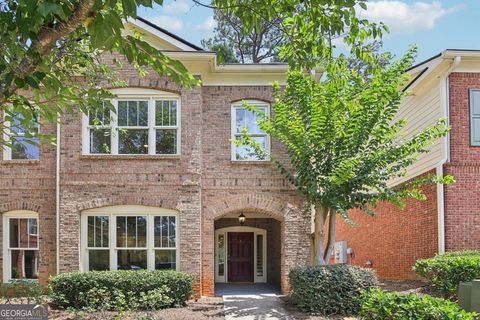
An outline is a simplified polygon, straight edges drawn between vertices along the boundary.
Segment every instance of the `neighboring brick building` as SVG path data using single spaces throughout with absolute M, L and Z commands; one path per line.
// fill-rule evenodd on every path
M 340 222 L 336 241 L 346 240 L 351 253 L 348 257 L 349 263 L 365 266 L 371 266 L 376 269 L 380 277 L 395 279 L 412 279 L 417 278 L 411 269 L 416 260 L 447 251 L 471 249 L 480 249 L 480 124 L 476 118 L 480 118 L 480 51 L 456 50 L 447 50 L 411 68 L 411 80 L 408 89 L 411 93 L 401 105 L 399 116 L 407 119 L 408 125 L 406 131 L 412 134 L 442 118 L 447 118 L 451 127 L 450 135 L 433 145 L 430 153 L 421 156 L 419 161 L 409 170 L 409 175 L 403 179 L 393 183 L 399 183 L 424 174 L 449 174 L 455 177 L 456 183 L 448 186 L 429 186 L 424 189 L 429 200 L 423 201 L 408 200 L 404 211 L 391 204 L 380 204 L 376 210 L 380 215 L 373 218 L 362 212 L 354 212 L 351 219 L 359 225 L 355 228 Z
M 271 141 L 256 125 L 255 116 L 243 108 L 242 101 L 246 100 L 268 113 L 272 99 L 271 85 L 274 81 L 285 82 L 287 68 L 284 64 L 216 65 L 215 53 L 207 52 L 143 20 L 137 20 L 129 26 L 145 34 L 145 39 L 174 58 L 181 60 L 188 69 L 202 80 L 202 85 L 191 89 L 183 89 L 168 79 L 151 73 L 142 79 L 128 63 L 116 71 L 128 82 L 128 87 L 111 89 L 119 98 L 111 100 L 118 110 L 116 114 L 105 111 L 95 115 L 67 114 L 57 127 L 50 125 L 40 127 L 40 131 L 58 135 L 58 146 L 42 145 L 39 149 L 20 142 L 4 151 L 0 161 L 0 212 L 3 218 L 0 227 L 2 247 L 0 270 L 4 280 L 26 277 L 37 278 L 44 284 L 54 273 L 78 270 L 131 269 L 177 269 L 195 275 L 195 294 L 214 295 L 214 282 L 267 282 L 280 285 L 284 292 L 288 291 L 288 273 L 291 268 L 309 263 L 310 220 L 302 214 L 303 201 L 269 161 L 255 159 L 248 151 L 229 142 L 245 127 L 261 143 L 286 160 L 286 155 L 277 141 Z M 352 219 L 361 225 L 357 230 L 340 223 L 337 240 L 346 240 L 353 251 L 350 263 L 364 265 L 370 259 L 381 276 L 392 278 L 411 278 L 410 266 L 417 258 L 431 256 L 446 244 L 446 249 L 479 248 L 479 211 L 474 196 L 476 179 L 480 172 L 476 167 L 475 148 L 464 142 L 470 136 L 454 126 L 468 126 L 468 90 L 480 82 L 476 73 L 458 75 L 454 69 L 450 77 L 452 141 L 461 146 L 445 165 L 445 171 L 456 173 L 458 184 L 446 188 L 445 195 L 433 185 L 425 190 L 430 200 L 421 204 L 410 200 L 404 213 L 387 204 L 378 206 L 382 216 L 371 219 L 359 211 L 352 214 Z M 420 77 L 410 86 L 416 95 L 407 99 L 400 114 L 412 120 L 411 129 L 419 128 L 440 117 L 443 111 L 437 79 L 451 60 L 447 53 L 411 70 Z M 442 168 L 446 146 L 439 143 L 411 171 L 407 178 Z M 110 63 L 113 56 L 102 56 L 103 62 Z M 238 217 L 243 214 L 247 221 L 241 226 Z M 446 223 L 443 237 L 443 215 Z M 103 121 L 100 126 L 93 118 Z

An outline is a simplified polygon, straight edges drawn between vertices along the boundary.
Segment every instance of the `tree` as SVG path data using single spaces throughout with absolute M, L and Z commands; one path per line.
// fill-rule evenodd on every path
M 221 10 L 216 9 L 214 13 L 214 18 L 218 24 L 214 30 L 214 36 L 208 39 L 203 39 L 201 44 L 205 47 L 216 52 L 220 56 L 224 56 L 224 51 L 217 49 L 229 49 L 234 55 L 225 57 L 229 58 L 224 62 L 257 63 L 274 60 L 278 60 L 279 47 L 285 44 L 286 40 L 286 35 L 280 30 L 279 21 L 280 18 L 274 18 L 272 21 L 262 20 L 260 24 L 254 25 L 250 32 L 246 32 L 243 28 L 243 21 L 232 11 L 225 13 Z
M 374 62 L 364 69 L 368 76 L 354 68 L 347 68 L 349 59 L 342 56 L 325 64 L 323 77 L 319 82 L 303 72 L 293 71 L 289 73 L 286 86 L 282 91 L 278 85 L 273 89 L 275 97 L 271 116 L 260 113 L 251 106 L 246 107 L 261 116 L 260 127 L 273 138 L 279 140 L 286 148 L 291 163 L 283 163 L 273 154 L 269 154 L 246 134 L 236 143 L 249 145 L 259 157 L 270 157 L 283 176 L 291 182 L 308 203 L 314 206 L 315 229 L 313 241 L 315 264 L 321 265 L 328 264 L 335 240 L 336 221 L 338 215 L 351 224 L 348 210 L 358 208 L 373 216 L 375 207 L 381 201 L 388 201 L 403 207 L 405 198 L 425 199 L 421 186 L 430 183 L 451 183 L 454 178 L 430 176 L 397 186 L 389 186 L 388 181 L 406 175 L 406 168 L 417 160 L 419 154 L 426 152 L 435 139 L 445 136 L 449 130 L 445 120 L 440 120 L 437 124 L 409 137 L 405 137 L 403 130 L 406 123 L 404 119 L 395 120 L 401 100 L 406 93 L 401 90 L 407 78 L 405 72 L 415 59 L 413 50 L 397 61 L 392 61 L 388 54 L 382 56 L 388 63 L 384 66 Z M 328 237 L 325 229 L 328 225 Z
M 0 4 L 0 110 L 6 114 L 0 121 L 0 145 L 5 145 L 2 133 L 6 131 L 5 121 L 11 122 L 16 119 L 25 131 L 32 131 L 32 121 L 38 117 L 45 123 L 55 123 L 63 113 L 81 110 L 84 114 L 90 110 L 102 111 L 104 101 L 114 111 L 108 100 L 113 95 L 99 85 L 107 81 L 110 86 L 121 86 L 126 84 L 116 77 L 116 73 L 98 58 L 105 53 L 117 53 L 126 57 L 127 61 L 135 66 L 141 75 L 152 71 L 170 78 L 186 87 L 193 86 L 199 83 L 179 61 L 172 59 L 143 41 L 140 34 L 125 32 L 126 20 L 137 17 L 137 9 L 140 5 L 150 7 L 155 3 L 161 5 L 163 0 L 2 0 Z M 330 36 L 340 35 L 348 31 L 345 42 L 359 41 L 368 36 L 381 34 L 383 28 L 355 17 L 355 5 L 365 6 L 366 0 L 312 0 L 307 2 L 302 0 L 213 0 L 211 6 L 229 15 L 233 13 L 241 20 L 243 32 L 248 33 L 263 22 L 272 21 L 281 15 L 280 29 L 291 45 L 281 47 L 279 54 L 293 66 L 310 69 L 318 65 L 327 47 L 326 39 Z M 35 134 L 41 138 L 48 138 L 43 134 Z
M 232 63 L 237 63 L 239 62 L 232 49 L 228 45 L 221 43 L 214 44 L 209 42 L 208 43 L 203 40 L 202 41 L 202 45 L 212 51 L 216 53 L 217 57 L 217 63 L 219 64 Z
M 137 16 L 138 5 L 153 6 L 152 0 L 13 0 L 5 0 L 0 3 L 0 111 L 5 112 L 5 118 L 0 121 L 0 134 L 7 129 L 3 122 L 17 120 L 24 129 L 30 130 L 35 118 L 39 117 L 45 122 L 55 122 L 64 111 L 80 110 L 85 113 L 92 108 L 102 108 L 102 100 L 113 95 L 99 86 L 100 80 L 105 80 L 116 86 L 123 84 L 115 76 L 114 72 L 98 59 L 101 54 L 110 52 L 124 55 L 128 61 L 134 65 L 140 73 L 146 73 L 146 66 L 161 75 L 165 75 L 186 86 L 196 85 L 197 81 L 179 61 L 173 60 L 141 39 L 140 35 L 123 33 L 126 21 Z M 161 5 L 161 0 L 154 0 Z

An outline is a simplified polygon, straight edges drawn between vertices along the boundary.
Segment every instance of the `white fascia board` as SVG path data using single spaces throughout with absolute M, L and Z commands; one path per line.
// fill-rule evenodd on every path
M 156 29 L 137 19 L 128 19 L 128 23 L 129 22 L 138 27 L 163 40 L 171 44 L 181 50 L 190 51 L 197 51 L 196 49 L 183 43 L 172 37 Z

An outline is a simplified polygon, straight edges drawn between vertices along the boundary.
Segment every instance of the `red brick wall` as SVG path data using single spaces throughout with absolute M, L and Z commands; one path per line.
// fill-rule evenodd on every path
M 445 174 L 455 175 L 456 183 L 445 187 L 445 203 L 446 251 L 468 249 L 480 249 L 480 200 L 479 196 L 480 188 L 480 147 L 470 145 L 469 95 L 469 89 L 480 89 L 480 73 L 452 73 L 449 77 L 449 89 L 450 123 L 451 127 L 450 140 L 450 162 L 445 165 Z
M 424 192 L 429 199 L 425 201 L 407 200 L 406 206 L 403 210 L 392 204 L 381 202 L 375 210 L 380 215 L 372 217 L 366 213 L 359 210 L 350 211 L 351 219 L 359 226 L 353 227 L 342 220 L 338 225 L 336 241 L 347 240 L 347 246 L 353 249 L 353 254 L 349 258 L 349 263 L 365 267 L 368 260 L 373 261 L 373 268 L 377 271 L 379 278 L 394 279 L 416 279 L 415 273 L 410 269 L 417 259 L 433 256 L 437 251 L 438 243 L 436 185 L 432 185 L 424 187 Z

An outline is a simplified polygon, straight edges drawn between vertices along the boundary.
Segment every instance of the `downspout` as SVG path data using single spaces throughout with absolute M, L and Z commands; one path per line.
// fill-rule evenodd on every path
M 447 125 L 450 125 L 449 108 L 449 76 L 455 67 L 461 62 L 461 56 L 456 56 L 453 61 L 453 62 L 449 68 L 440 79 L 440 101 L 442 112 L 442 117 L 447 119 Z M 437 191 L 438 225 L 438 253 L 441 254 L 445 253 L 445 209 L 444 186 L 443 184 L 437 184 Z M 442 138 L 442 142 L 444 145 L 444 156 L 437 166 L 436 171 L 437 176 L 443 176 L 443 167 L 450 159 L 450 136 L 448 133 L 447 136 Z
M 60 214 L 60 148 L 61 150 L 60 142 L 61 136 L 60 131 L 61 127 L 60 123 L 61 119 L 59 115 L 57 119 L 56 134 L 56 183 L 55 187 L 56 193 L 56 273 L 59 274 L 60 272 Z

